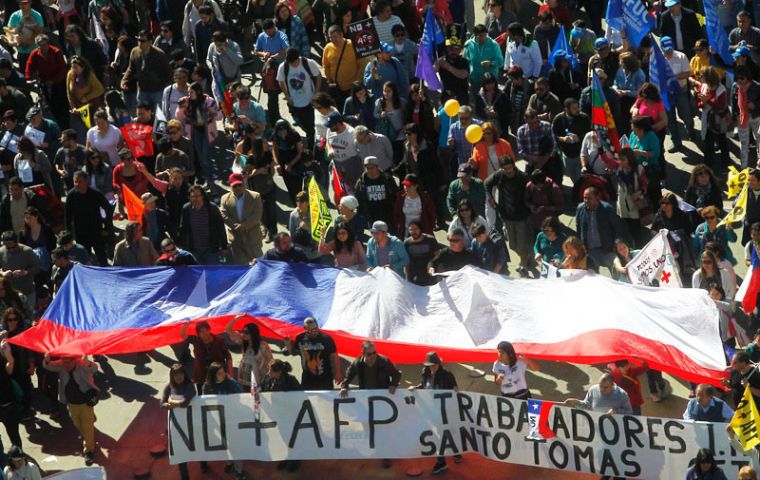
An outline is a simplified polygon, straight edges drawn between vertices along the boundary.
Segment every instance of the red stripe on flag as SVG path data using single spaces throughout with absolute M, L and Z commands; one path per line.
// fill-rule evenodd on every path
M 540 435 L 545 439 L 554 438 L 556 434 L 549 426 L 549 414 L 555 402 L 546 401 L 542 401 L 542 405 L 539 413 L 538 426 L 538 430 Z
M 753 269 L 749 272 L 750 278 L 743 281 L 750 281 L 742 302 L 742 307 L 746 314 L 751 314 L 756 308 L 757 297 L 760 292 L 760 275 L 757 275 L 755 269 Z

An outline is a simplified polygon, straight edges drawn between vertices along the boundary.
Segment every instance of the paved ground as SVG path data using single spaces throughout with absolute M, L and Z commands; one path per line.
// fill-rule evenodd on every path
M 171 349 L 164 348 L 154 352 L 99 358 L 104 374 L 98 376 L 98 382 L 105 387 L 103 399 L 96 407 L 98 452 L 95 461 L 106 468 L 109 478 L 120 480 L 132 479 L 135 469 L 148 468 L 154 479 L 179 479 L 175 468 L 168 465 L 168 457 L 153 458 L 149 452 L 153 445 L 166 445 L 166 413 L 159 408 L 158 395 L 167 380 L 169 366 L 174 360 Z M 72 469 L 83 466 L 76 430 L 67 418 L 61 424 L 41 412 L 34 421 L 21 426 L 25 450 L 40 462 L 43 468 L 49 472 Z M 365 478 L 401 478 L 408 467 L 419 466 L 424 468 L 426 477 L 430 476 L 431 460 L 396 460 L 390 470 L 383 470 L 377 461 L 304 461 L 300 472 L 293 474 L 277 473 L 273 464 L 262 462 L 245 462 L 245 471 L 256 478 L 352 478 L 360 475 Z M 603 366 L 594 367 L 553 362 L 540 362 L 540 372 L 528 372 L 528 382 L 536 397 L 557 401 L 582 395 L 588 385 L 595 383 Z M 545 479 L 589 479 L 595 476 L 524 467 L 485 460 L 475 455 L 467 455 L 461 465 L 450 465 L 449 478 L 476 479 L 486 478 Z M 668 183 L 677 194 L 683 191 L 692 166 L 701 161 L 701 154 L 691 143 L 685 143 L 690 150 L 688 155 L 667 155 L 669 164 Z M 643 407 L 643 415 L 680 417 L 686 404 L 688 392 L 684 383 L 671 378 L 675 389 L 673 397 L 661 403 L 646 402 Z M 474 378 L 468 375 L 472 369 L 490 370 L 488 364 L 451 365 L 463 390 L 497 394 L 498 390 L 488 376 Z M 212 464 L 213 472 L 202 477 L 197 465 L 191 465 L 191 477 L 196 478 L 216 479 L 229 478 L 222 470 L 223 463 Z M 406 386 L 417 382 L 419 366 L 401 366 L 404 374 L 402 384 Z M 284 191 L 279 191 L 279 220 L 284 223 L 291 206 Z M 231 157 L 216 148 L 213 155 L 224 165 L 231 164 Z M 570 228 L 575 229 L 572 216 L 564 215 L 561 221 Z M 737 258 L 744 258 L 738 243 L 733 250 Z M 736 273 L 744 276 L 745 268 L 740 264 Z M 295 374 L 299 376 L 300 365 L 293 363 Z M 441 242 L 446 239 L 442 231 L 436 235 Z M 286 105 L 282 102 L 281 111 L 288 117 Z M 45 405 L 44 399 L 38 399 L 40 408 Z M 517 265 L 509 265 L 513 273 Z M 478 9 L 478 19 L 483 16 Z M 282 357 L 292 362 L 292 357 Z

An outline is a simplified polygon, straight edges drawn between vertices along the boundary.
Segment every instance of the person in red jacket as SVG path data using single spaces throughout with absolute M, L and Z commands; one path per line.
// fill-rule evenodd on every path
M 419 180 L 416 174 L 407 174 L 402 182 L 403 189 L 397 194 L 395 203 L 394 214 L 396 226 L 396 231 L 400 237 L 406 237 L 408 232 L 407 228 L 410 222 L 415 221 L 420 222 L 423 233 L 432 234 L 436 223 L 436 209 L 431 197 L 426 192 L 419 190 Z
M 49 36 L 41 34 L 36 37 L 37 48 L 32 51 L 25 65 L 21 66 L 24 70 L 27 81 L 38 80 L 40 88 L 44 95 L 59 126 L 63 129 L 69 128 L 69 106 L 66 93 L 66 77 L 68 68 L 62 50 L 50 44 Z
M 627 393 L 629 398 L 634 415 L 641 415 L 641 406 L 644 402 L 644 400 L 641 388 L 641 384 L 638 377 L 650 369 L 646 363 L 636 366 L 631 364 L 628 360 L 624 360 L 615 361 L 615 367 L 611 372 L 613 376 L 615 383 Z

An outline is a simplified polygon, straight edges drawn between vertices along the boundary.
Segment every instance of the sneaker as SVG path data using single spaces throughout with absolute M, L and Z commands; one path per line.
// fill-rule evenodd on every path
M 89 466 L 93 465 L 94 461 L 94 456 L 92 452 L 85 452 L 84 455 L 85 466 Z
M 678 146 L 674 145 L 668 149 L 667 150 L 668 153 L 676 153 L 680 151 L 683 147 L 679 145 Z
M 443 463 L 444 464 L 437 464 L 433 467 L 432 474 L 433 475 L 437 475 L 447 471 L 448 467 L 447 464 Z

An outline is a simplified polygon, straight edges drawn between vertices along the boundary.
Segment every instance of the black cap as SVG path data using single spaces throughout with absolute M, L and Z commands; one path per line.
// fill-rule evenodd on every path
M 426 353 L 426 359 L 423 365 L 425 366 L 440 365 L 442 362 L 440 358 L 437 353 L 438 352 L 433 351 Z

